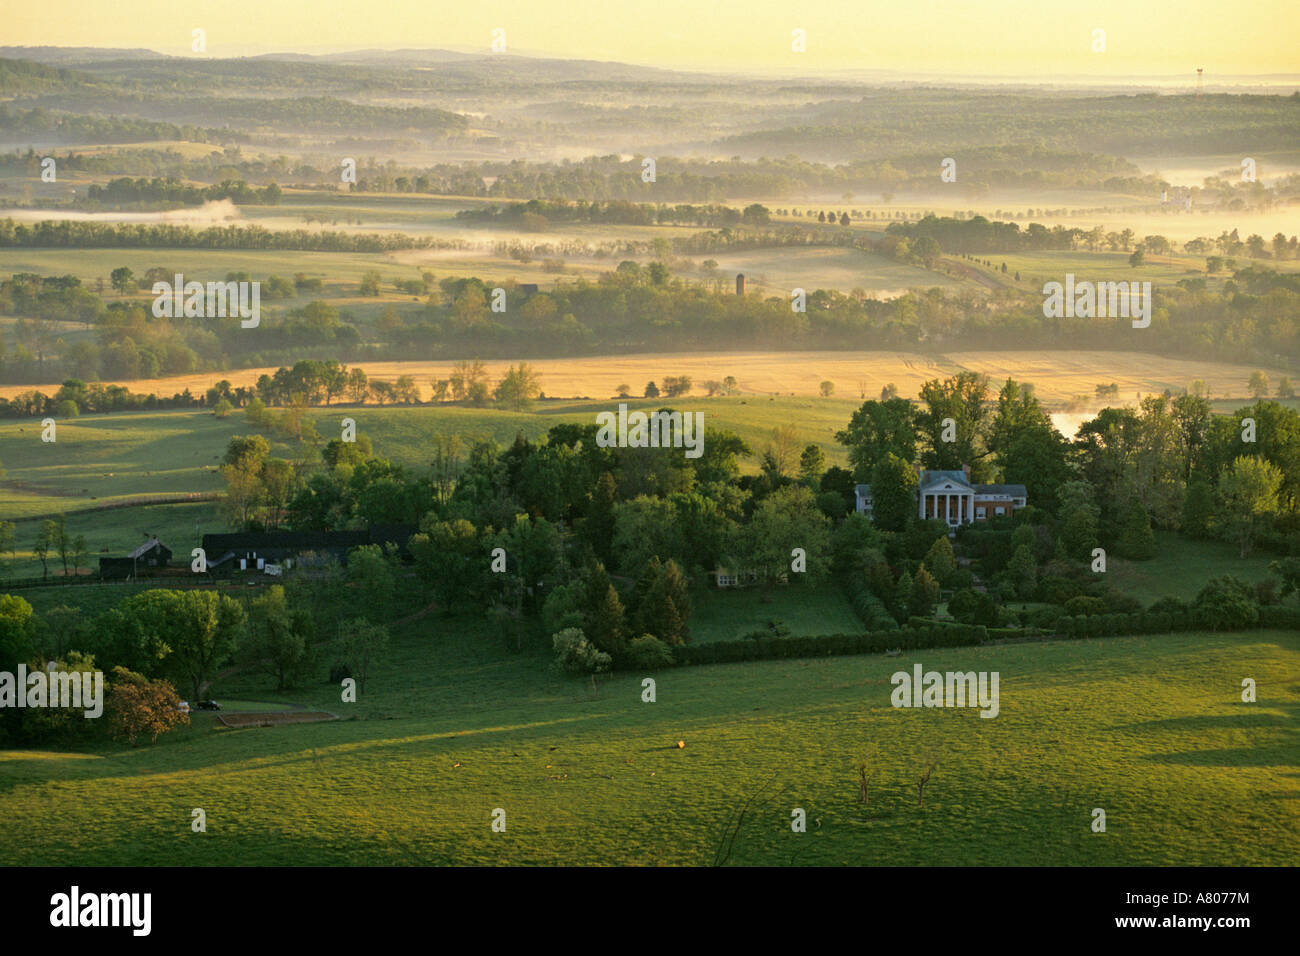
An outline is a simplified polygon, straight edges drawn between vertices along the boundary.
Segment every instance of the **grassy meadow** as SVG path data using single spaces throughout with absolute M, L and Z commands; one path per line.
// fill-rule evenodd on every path
M 178 410 L 89 415 L 57 424 L 57 442 L 42 443 L 39 423 L 27 421 L 0 422 L 0 460 L 7 474 L 0 478 L 0 512 L 12 520 L 120 503 L 147 497 L 218 491 L 224 487 L 217 465 L 233 435 L 257 432 L 238 412 L 220 420 L 208 412 Z M 467 441 L 482 439 L 508 445 L 518 433 L 535 441 L 560 422 L 594 423 L 596 411 L 617 406 L 615 401 L 542 402 L 530 413 L 487 408 L 402 406 L 315 408 L 307 416 L 325 439 L 338 436 L 344 416 L 356 420 L 359 432 L 370 437 L 377 454 L 413 468 L 427 467 L 434 435 L 458 435 Z M 689 399 L 692 408 L 705 410 L 706 426 L 735 430 L 759 453 L 776 426 L 794 423 L 802 445 L 813 441 L 821 445 L 832 463 L 846 463 L 846 449 L 834 442 L 833 433 L 844 426 L 857 402 L 844 399 L 797 398 L 763 399 Z M 299 459 L 312 454 L 310 447 L 267 433 L 274 456 Z M 641 408 L 684 407 L 683 399 L 632 399 L 628 405 Z M 756 457 L 743 464 L 757 469 Z
M 873 656 L 683 668 L 655 673 L 657 702 L 642 703 L 642 674 L 616 676 L 597 685 L 548 672 L 544 657 L 505 652 L 477 619 L 425 617 L 397 630 L 394 647 L 372 674 L 358 704 L 340 704 L 336 687 L 319 685 L 277 695 L 267 678 L 233 677 L 220 688 L 234 700 L 283 700 L 344 714 L 340 722 L 237 730 L 218 729 L 213 714 L 196 714 L 190 727 L 134 749 L 117 746 L 80 753 L 0 751 L 0 863 L 45 865 L 712 864 L 733 815 L 752 800 L 726 863 L 737 865 L 1226 865 L 1291 863 L 1300 832 L 1291 779 L 1300 769 L 1294 722 L 1299 702 L 1300 635 L 1276 632 L 1204 633 L 967 648 L 891 658 Z M 982 720 L 975 709 L 893 709 L 889 675 L 915 663 L 934 670 L 997 670 L 1001 675 L 999 717 Z M 874 773 L 868 804 L 858 802 L 857 765 L 865 759 Z M 1258 681 L 1259 703 L 1240 703 L 1241 677 Z M 937 767 L 918 807 L 917 778 L 932 761 Z M 190 832 L 191 809 L 206 810 L 207 833 Z M 807 834 L 791 832 L 791 810 L 807 811 Z M 507 831 L 494 834 L 489 824 L 495 808 L 506 810 Z M 1108 813 L 1104 835 L 1089 830 L 1096 806 Z
M 1247 583 L 1254 584 L 1269 578 L 1268 566 L 1276 556 L 1257 551 L 1242 559 L 1238 546 L 1231 542 L 1222 540 L 1197 541 L 1170 532 L 1156 531 L 1157 551 L 1153 558 L 1138 562 L 1115 557 L 1108 558 L 1107 572 L 1113 585 L 1147 605 L 1167 596 L 1191 602 L 1207 580 L 1230 573 Z

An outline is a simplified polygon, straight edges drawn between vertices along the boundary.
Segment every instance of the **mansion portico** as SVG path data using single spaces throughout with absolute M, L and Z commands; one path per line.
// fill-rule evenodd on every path
M 960 470 L 920 470 L 918 486 L 918 518 L 943 520 L 951 527 L 1010 515 L 1027 504 L 1027 491 L 1023 484 L 974 484 L 969 479 L 969 465 Z M 873 517 L 873 503 L 870 485 L 860 484 L 855 487 L 856 511 Z

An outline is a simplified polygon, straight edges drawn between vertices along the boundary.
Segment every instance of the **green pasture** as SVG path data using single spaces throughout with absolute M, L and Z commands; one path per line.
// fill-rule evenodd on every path
M 214 688 L 217 699 L 284 700 L 343 714 L 340 722 L 239 730 L 219 729 L 212 714 L 195 713 L 192 726 L 135 748 L 106 743 L 83 753 L 0 751 L 0 861 L 7 865 L 463 865 L 711 865 L 739 810 L 747 808 L 726 863 L 739 865 L 1290 865 L 1300 845 L 1300 822 L 1292 781 L 1300 768 L 1296 731 L 1300 637 L 1291 633 L 1184 634 L 936 650 L 912 654 L 737 664 L 624 674 L 597 683 L 552 673 L 541 650 L 516 654 L 503 648 L 476 616 L 423 618 L 402 627 L 355 704 L 341 703 L 338 688 L 321 683 L 277 695 L 268 677 L 235 676 Z M 1000 714 L 983 720 L 976 709 L 894 709 L 890 676 L 916 663 L 927 669 L 999 672 Z M 871 776 L 868 804 L 859 802 L 858 765 L 866 760 Z M 1241 703 L 1240 682 L 1247 675 L 1258 683 L 1259 702 Z M 207 833 L 191 832 L 192 809 L 206 811 Z M 1106 833 L 1091 832 L 1095 807 L 1106 811 Z M 795 808 L 806 811 L 807 833 L 790 829 Z M 656 679 L 656 702 L 641 701 L 646 676 Z M 917 779 L 931 765 L 934 772 L 918 806 Z M 490 827 L 496 809 L 505 810 L 505 832 Z
M 123 557 L 154 535 L 174 551 L 175 561 L 188 563 L 191 549 L 198 546 L 204 533 L 224 532 L 228 529 L 218 515 L 216 502 L 204 501 L 193 503 L 139 506 L 73 513 L 66 516 L 67 533 L 73 537 L 82 536 L 86 539 L 88 562 L 81 567 L 97 571 L 99 557 Z M 17 548 L 11 560 L 12 576 L 18 578 L 36 577 L 42 575 L 42 566 L 32 549 L 44 518 L 28 518 L 15 521 Z M 62 574 L 62 565 L 56 552 L 47 557 L 50 574 Z

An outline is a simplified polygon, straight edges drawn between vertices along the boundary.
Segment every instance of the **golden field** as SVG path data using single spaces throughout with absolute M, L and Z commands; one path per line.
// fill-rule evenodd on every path
M 915 396 L 922 382 L 968 369 L 988 375 L 995 384 L 1008 377 L 1033 384 L 1039 397 L 1049 404 L 1062 404 L 1081 395 L 1093 396 L 1096 384 L 1118 383 L 1121 403 L 1135 400 L 1138 394 L 1182 389 L 1195 379 L 1206 382 L 1213 397 L 1247 397 L 1251 366 L 1155 356 L 1137 352 L 1011 350 L 956 352 L 940 355 L 885 351 L 676 353 L 527 360 L 538 372 L 543 393 L 553 397 L 609 398 L 624 383 L 639 397 L 650 380 L 660 383 L 665 375 L 688 375 L 695 383 L 694 393 L 703 393 L 702 382 L 734 376 L 743 394 L 817 395 L 821 381 L 833 381 L 836 398 L 877 397 L 885 384 L 894 383 L 902 396 Z M 136 391 L 170 396 L 187 388 L 198 395 L 223 378 L 235 386 L 252 386 L 260 376 L 276 370 L 265 367 L 153 379 L 115 382 Z M 449 378 L 454 364 L 449 361 L 391 361 L 361 363 L 369 377 L 392 381 L 411 374 L 427 400 L 432 380 Z M 51 395 L 60 383 L 0 386 L 0 397 L 8 398 L 35 389 Z M 484 362 L 492 379 L 499 379 L 512 362 L 497 360 Z M 1274 382 L 1286 372 L 1266 368 Z

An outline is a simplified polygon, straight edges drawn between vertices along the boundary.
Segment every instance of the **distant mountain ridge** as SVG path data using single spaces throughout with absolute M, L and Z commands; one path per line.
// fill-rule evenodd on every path
M 366 49 L 323 54 L 276 52 L 245 56 L 215 57 L 174 56 L 145 49 L 70 47 L 9 47 L 0 47 L 0 58 L 35 61 L 55 65 L 88 65 L 135 60 L 186 62 L 221 60 L 270 61 L 395 68 L 446 67 L 459 74 L 491 73 L 493 77 L 515 77 L 526 73 L 552 80 L 684 80 L 705 79 L 707 75 L 608 61 L 556 58 L 510 53 L 471 53 L 440 49 L 406 49 L 394 50 Z

